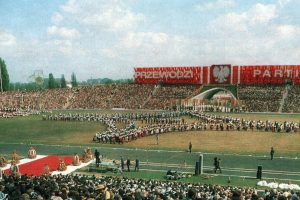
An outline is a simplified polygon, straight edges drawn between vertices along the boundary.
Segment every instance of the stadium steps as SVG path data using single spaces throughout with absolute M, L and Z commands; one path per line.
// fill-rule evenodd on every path
M 288 96 L 289 88 L 290 87 L 286 86 L 282 96 L 282 98 L 280 102 L 280 106 L 278 112 L 281 113 L 282 113 L 283 108 L 285 104 L 285 101 Z
M 201 93 L 202 88 L 203 90 L 203 85 L 200 86 L 200 87 L 196 89 L 193 93 L 186 98 L 186 100 L 190 99 Z
M 63 109 L 67 109 L 70 105 L 71 103 L 71 99 L 75 98 L 74 97 L 74 94 L 73 94 L 69 95 L 69 97 L 67 98 L 67 102 L 64 104 Z
M 142 105 L 142 107 L 143 109 L 145 105 L 151 100 L 152 96 L 156 94 L 157 89 L 161 88 L 159 87 L 161 86 L 157 85 L 154 87 L 154 89 L 148 97 L 144 102 Z

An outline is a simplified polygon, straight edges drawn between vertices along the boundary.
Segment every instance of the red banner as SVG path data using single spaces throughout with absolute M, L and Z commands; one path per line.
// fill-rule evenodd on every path
M 267 66 L 240 66 L 240 83 L 245 84 L 281 84 L 285 82 L 286 81 L 291 81 L 295 84 L 299 84 L 300 82 L 300 65 L 271 65 Z
M 290 81 L 294 84 L 300 84 L 300 65 L 257 65 L 241 66 L 221 65 L 213 65 L 210 67 L 206 66 L 200 67 L 199 66 L 193 67 L 177 67 L 135 68 L 135 72 L 134 77 L 135 83 L 142 84 L 156 84 L 160 82 L 160 81 L 167 84 L 237 84 L 281 84 L 286 82 L 284 81 Z
M 197 66 L 198 67 L 167 67 L 145 68 L 135 68 L 134 81 L 139 84 L 156 84 L 160 82 L 161 80 L 163 83 L 170 84 L 200 84 L 200 82 L 201 68 Z
M 203 66 L 205 67 L 201 67 L 203 68 L 202 79 L 202 81 L 203 79 L 202 84 L 204 84 L 204 85 L 209 83 L 208 75 L 209 69 L 209 67 L 207 66 Z
M 212 65 L 210 68 L 210 84 L 230 84 L 231 76 L 231 65 L 227 65 L 228 64 L 224 65 Z
M 232 73 L 231 71 L 232 75 L 232 84 L 234 84 L 238 83 L 239 79 L 239 66 L 232 66 Z

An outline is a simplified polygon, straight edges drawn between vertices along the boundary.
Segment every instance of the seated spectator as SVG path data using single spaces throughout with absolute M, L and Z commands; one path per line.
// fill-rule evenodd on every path
M 7 164 L 7 162 L 3 156 L 1 156 L 0 159 L 0 167 L 5 167 Z

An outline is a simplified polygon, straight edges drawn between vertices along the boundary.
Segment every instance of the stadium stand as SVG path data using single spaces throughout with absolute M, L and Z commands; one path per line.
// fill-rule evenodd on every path
M 0 98 L 0 107 L 18 108 L 27 109 L 61 109 L 66 104 L 68 95 L 72 94 L 72 89 L 55 89 L 51 90 L 45 90 L 23 91 L 15 91 L 3 92 Z
M 145 85 L 127 84 L 123 84 L 117 85 L 114 84 L 110 85 L 100 85 L 94 86 L 78 87 L 75 92 L 68 107 L 69 109 L 78 108 L 100 108 L 104 109 L 113 108 L 117 108 L 136 109 L 140 108 L 143 103 L 150 94 L 154 87 L 153 85 Z
M 185 85 L 181 86 L 175 85 L 170 85 L 166 86 L 158 86 L 156 90 L 152 94 L 151 96 L 144 106 L 144 108 L 149 109 L 163 109 L 172 108 L 173 105 L 176 105 L 176 100 L 182 100 L 190 96 L 200 86 L 196 85 Z
M 284 86 L 282 85 L 277 85 L 279 86 L 273 85 L 239 85 L 238 88 L 238 97 L 246 107 L 246 110 L 250 112 L 278 112 L 280 104 L 284 90 Z
M 247 188 L 232 186 L 208 185 L 186 183 L 180 182 L 136 179 L 130 178 L 104 176 L 100 177 L 81 175 L 61 175 L 34 177 L 23 175 L 21 177 L 3 176 L 4 181 L 0 185 L 0 195 L 9 197 L 7 199 L 71 199 L 126 199 L 267 199 L 280 199 L 284 200 L 291 199 L 298 199 L 299 193 L 291 190 L 280 190 L 272 189 L 263 191 L 259 191 L 254 188 Z
M 288 91 L 288 95 L 285 101 L 283 108 L 283 112 L 290 112 L 288 113 L 295 112 L 300 112 L 300 87 L 298 86 L 291 86 L 291 87 Z
M 43 110 L 62 109 L 110 109 L 114 108 L 135 109 L 169 109 L 198 93 L 201 86 L 197 85 L 171 85 L 161 86 L 149 85 L 127 84 L 113 84 L 107 85 L 86 86 L 74 88 L 55 89 L 47 90 L 21 91 L 15 91 L 3 92 L 0 97 L 0 108 L 3 109 Z M 278 112 L 282 106 L 282 112 L 299 112 L 299 104 L 300 90 L 298 86 L 293 86 L 288 89 L 287 95 L 283 102 L 283 97 L 286 90 L 284 85 L 238 85 L 238 98 L 240 101 L 240 105 L 245 105 L 246 111 L 253 112 Z

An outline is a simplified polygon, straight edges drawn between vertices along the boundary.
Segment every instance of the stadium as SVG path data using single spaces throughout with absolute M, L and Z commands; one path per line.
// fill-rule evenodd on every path
M 1 12 L 0 17 L 0 200 L 195 200 L 298 200 L 300 196 L 300 63 L 300 19 L 299 14 L 300 0 L 255 0 L 249 1 L 227 0 L 191 1 L 173 0 L 115 0 L 111 1 L 101 0 L 62 0 L 45 1 L 27 0 L 23 1 L 0 1 Z
M 121 195 L 114 189 L 119 181 L 136 185 L 128 187 L 125 196 L 137 195 L 137 191 L 142 191 L 165 198 L 174 198 L 181 195 L 195 195 L 200 192 L 199 187 L 207 189 L 213 187 L 220 196 L 222 190 L 231 190 L 232 195 L 247 195 L 244 186 L 263 192 L 265 188 L 277 188 L 283 190 L 299 190 L 299 123 L 299 76 L 300 66 L 247 66 L 214 65 L 207 67 L 139 67 L 134 69 L 134 84 L 116 84 L 88 86 L 79 86 L 74 88 L 48 89 L 32 91 L 10 91 L 1 93 L 1 162 L 4 184 L 12 178 L 24 178 L 27 185 L 36 183 L 30 181 L 32 176 L 38 181 L 44 176 L 45 183 L 58 179 L 61 185 L 72 179 L 77 185 L 83 180 L 89 181 L 89 186 L 84 188 L 72 187 L 73 192 L 67 193 L 74 198 L 79 195 L 93 196 L 103 189 L 96 190 L 99 185 L 104 186 L 111 195 Z M 31 188 L 35 194 L 50 198 L 45 188 Z M 11 167 L 15 161 L 21 161 L 18 165 L 18 176 L 12 174 Z M 52 189 L 55 195 L 62 196 L 64 191 L 60 190 L 59 188 Z M 146 184 L 152 187 L 151 192 L 141 188 Z M 28 160 L 32 148 L 36 157 Z M 99 156 L 98 165 L 92 156 Z M 15 195 L 12 191 L 5 190 L 10 196 Z M 177 187 L 185 188 L 176 193 Z M 221 162 L 215 163 L 214 158 L 218 158 Z M 65 167 L 60 168 L 62 159 Z M 271 147 L 276 150 L 270 154 Z M 88 188 L 95 191 L 86 192 Z M 93 153 L 99 150 L 99 155 Z

